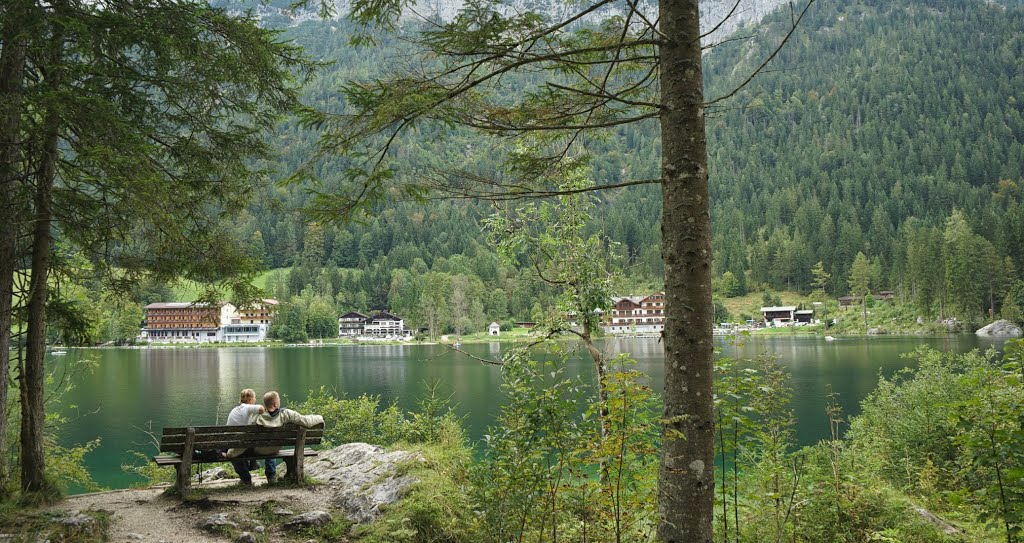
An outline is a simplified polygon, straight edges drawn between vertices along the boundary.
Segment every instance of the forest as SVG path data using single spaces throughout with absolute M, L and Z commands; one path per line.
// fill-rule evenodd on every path
M 870 269 L 860 289 L 891 291 L 918 316 L 979 322 L 996 315 L 1019 321 L 1024 303 L 1024 126 L 1021 109 L 1024 102 L 1024 10 L 1019 5 L 957 0 L 950 2 L 891 2 L 823 3 L 813 6 L 792 39 L 764 71 L 729 100 L 708 108 L 708 136 L 716 299 L 760 291 L 822 292 L 829 297 L 855 294 L 851 279 L 858 256 Z M 313 222 L 304 211 L 316 194 L 330 191 L 348 164 L 330 156 L 316 166 L 319 183 L 289 181 L 290 174 L 307 163 L 318 134 L 291 117 L 280 122 L 268 141 L 277 154 L 257 164 L 264 173 L 252 179 L 252 204 L 223 228 L 267 271 L 261 285 L 267 294 L 304 308 L 327 306 L 336 313 L 389 309 L 421 327 L 438 306 L 438 330 L 478 330 L 491 321 L 535 320 L 550 290 L 519 263 L 500 259 L 483 224 L 496 210 L 489 204 L 471 201 L 390 201 L 350 224 Z M 621 277 L 615 289 L 621 295 L 653 292 L 661 288 L 660 193 L 655 185 L 601 191 L 588 232 L 604 240 L 603 258 Z M 357 48 L 349 44 L 354 27 L 344 20 L 315 21 L 282 28 L 282 34 L 328 65 L 303 89 L 307 105 L 334 112 L 345 108 L 339 87 L 380 74 L 407 46 L 400 37 L 382 38 L 377 47 Z M 494 142 L 468 132 L 427 126 L 394 145 L 395 175 L 409 179 L 457 169 L 484 172 L 500 169 Z M 660 159 L 656 123 L 618 126 L 588 141 L 588 175 L 596 185 L 656 177 Z M 731 91 L 777 41 L 790 20 L 785 10 L 738 34 L 750 38 L 721 44 L 705 56 L 706 95 L 711 99 Z M 139 303 L 194 292 L 157 285 L 126 303 L 119 299 L 106 314 L 139 317 Z M 129 328 L 110 321 L 94 330 L 95 341 L 124 339 Z M 78 296 L 101 299 L 103 286 L 85 288 Z M 453 309 L 452 298 L 466 301 Z

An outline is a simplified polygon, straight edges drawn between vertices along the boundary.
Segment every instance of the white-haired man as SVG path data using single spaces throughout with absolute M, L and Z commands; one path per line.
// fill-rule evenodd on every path
M 325 423 L 323 417 L 319 415 L 303 415 L 293 410 L 280 408 L 280 395 L 275 391 L 271 391 L 264 394 L 263 401 L 264 411 L 253 419 L 249 423 L 267 427 L 281 427 L 287 424 L 295 424 L 306 427 L 310 427 Z M 266 473 L 268 484 L 276 481 L 276 459 L 266 459 Z M 260 447 L 253 449 L 256 455 L 266 455 L 275 454 L 279 451 L 280 447 Z M 251 449 L 230 449 L 226 455 L 230 458 L 239 456 Z M 251 484 L 251 477 L 247 472 L 238 471 L 243 484 Z M 239 467 L 248 467 L 233 463 L 237 471 Z

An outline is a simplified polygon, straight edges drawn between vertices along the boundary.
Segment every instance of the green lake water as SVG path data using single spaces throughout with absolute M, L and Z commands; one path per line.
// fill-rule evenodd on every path
M 158 434 L 163 426 L 222 424 L 243 388 L 254 388 L 258 394 L 274 388 L 293 401 L 304 399 L 309 391 L 324 386 L 351 397 L 364 393 L 381 396 L 386 403 L 395 400 L 405 409 L 412 409 L 426 382 L 439 382 L 442 393 L 450 394 L 459 414 L 465 416 L 469 437 L 478 441 L 492 422 L 502 401 L 499 369 L 437 345 L 354 345 L 346 346 L 306 347 L 167 349 L 114 349 L 70 350 L 66 356 L 52 357 L 50 361 L 57 368 L 87 357 L 97 362 L 94 372 L 76 377 L 76 388 L 59 402 L 73 420 L 60 436 L 61 443 L 70 444 L 101 438 L 101 446 L 87 457 L 87 466 L 98 484 L 111 488 L 127 487 L 134 479 L 119 468 L 125 462 L 136 462 L 130 451 L 156 452 L 144 430 L 151 424 Z M 798 420 L 797 437 L 801 444 L 810 444 L 826 436 L 828 427 L 824 412 L 827 390 L 835 391 L 847 414 L 856 414 L 860 400 L 876 386 L 879 372 L 888 375 L 912 362 L 900 357 L 920 345 L 961 352 L 994 345 L 969 334 L 944 337 L 910 337 L 842 338 L 830 342 L 814 337 L 776 337 L 748 338 L 740 347 L 719 339 L 724 356 L 754 357 L 763 352 L 775 353 L 792 374 L 794 391 L 793 407 Z M 663 382 L 663 346 L 655 339 L 613 339 L 603 344 L 607 352 L 631 352 L 641 370 L 647 373 L 656 389 Z M 512 344 L 469 344 L 462 348 L 475 356 L 495 359 Z M 568 368 L 590 382 L 593 366 L 582 352 L 570 360 Z

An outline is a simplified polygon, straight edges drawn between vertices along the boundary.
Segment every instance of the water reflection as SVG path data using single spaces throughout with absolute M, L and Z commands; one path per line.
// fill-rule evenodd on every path
M 397 402 L 401 409 L 412 410 L 429 385 L 438 383 L 438 393 L 450 397 L 473 439 L 480 439 L 502 405 L 500 369 L 440 345 L 360 345 L 352 346 L 196 349 L 111 349 L 69 352 L 64 362 L 75 362 L 85 353 L 100 360 L 95 372 L 86 376 L 65 399 L 65 405 L 78 405 L 81 412 L 97 411 L 70 424 L 60 439 L 66 444 L 82 443 L 97 438 L 103 439 L 99 450 L 86 460 L 97 481 L 110 486 L 126 486 L 130 481 L 119 465 L 132 460 L 131 449 L 152 454 L 144 429 L 150 421 L 157 431 L 166 426 L 222 423 L 243 388 L 254 388 L 259 395 L 274 388 L 284 395 L 286 405 L 305 399 L 309 392 L 324 386 L 334 393 L 354 397 L 364 393 L 381 397 L 383 403 Z M 749 338 L 737 343 L 719 339 L 720 355 L 747 358 L 773 352 L 791 372 L 794 391 L 793 407 L 798 420 L 797 436 L 801 443 L 812 443 L 829 432 L 824 412 L 828 390 L 834 391 L 847 414 L 855 413 L 862 398 L 875 388 L 879 375 L 889 375 L 912 362 L 900 356 L 922 345 L 959 352 L 1002 344 L 964 335 L 939 338 L 842 338 L 829 342 L 816 338 L 778 337 Z M 637 369 L 647 374 L 652 385 L 659 390 L 663 381 L 663 344 L 655 339 L 608 339 L 599 345 L 610 355 L 628 351 L 637 362 Z M 593 382 L 593 365 L 585 351 L 567 344 L 571 354 L 567 369 L 587 383 Z M 495 360 L 511 345 L 493 342 L 463 346 L 464 351 L 476 357 Z

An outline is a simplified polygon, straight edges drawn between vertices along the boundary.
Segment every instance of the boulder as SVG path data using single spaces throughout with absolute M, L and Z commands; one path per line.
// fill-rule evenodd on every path
M 884 329 L 880 328 L 875 327 L 877 328 L 871 328 L 867 331 L 867 335 L 871 336 L 880 335 L 887 335 L 888 333 L 889 332 Z
M 81 536 L 91 536 L 99 534 L 102 531 L 96 518 L 77 511 L 72 511 L 65 516 L 55 519 L 55 522 L 63 526 L 67 529 Z
M 1024 336 L 1022 329 L 1010 321 L 1004 320 L 998 320 L 976 331 L 976 336 L 986 337 L 1009 338 L 1019 338 Z
M 253 533 L 249 532 L 243 532 L 236 539 L 237 543 L 259 543 L 256 537 Z
M 90 526 L 95 523 L 95 519 L 87 515 L 77 512 L 71 512 L 68 516 L 58 519 L 58 523 L 64 526 L 72 528 L 81 528 Z
M 957 536 L 961 534 L 961 530 L 930 512 L 922 507 L 915 505 L 911 505 L 912 509 L 919 515 L 927 521 L 933 524 L 938 529 L 949 536 Z
M 408 475 L 398 475 L 399 464 L 426 461 L 419 453 L 404 451 L 387 451 L 380 447 L 364 443 L 351 443 L 326 451 L 320 451 L 316 460 L 306 465 L 306 474 L 330 485 L 334 491 L 332 503 L 342 511 L 349 520 L 362 523 L 371 522 L 379 516 L 381 506 L 396 502 L 417 479 Z
M 209 516 L 200 523 L 200 527 L 206 531 L 213 532 L 224 530 L 229 528 L 233 529 L 238 527 L 237 523 L 230 520 L 227 515 L 228 514 L 220 513 Z
M 198 482 L 203 482 L 227 479 L 238 478 L 235 474 L 222 467 L 214 467 L 216 468 L 209 469 L 193 476 L 193 481 Z
M 285 522 L 283 526 L 288 529 L 298 529 L 310 527 L 321 526 L 330 523 L 333 519 L 331 515 L 324 511 L 313 511 L 297 515 Z

